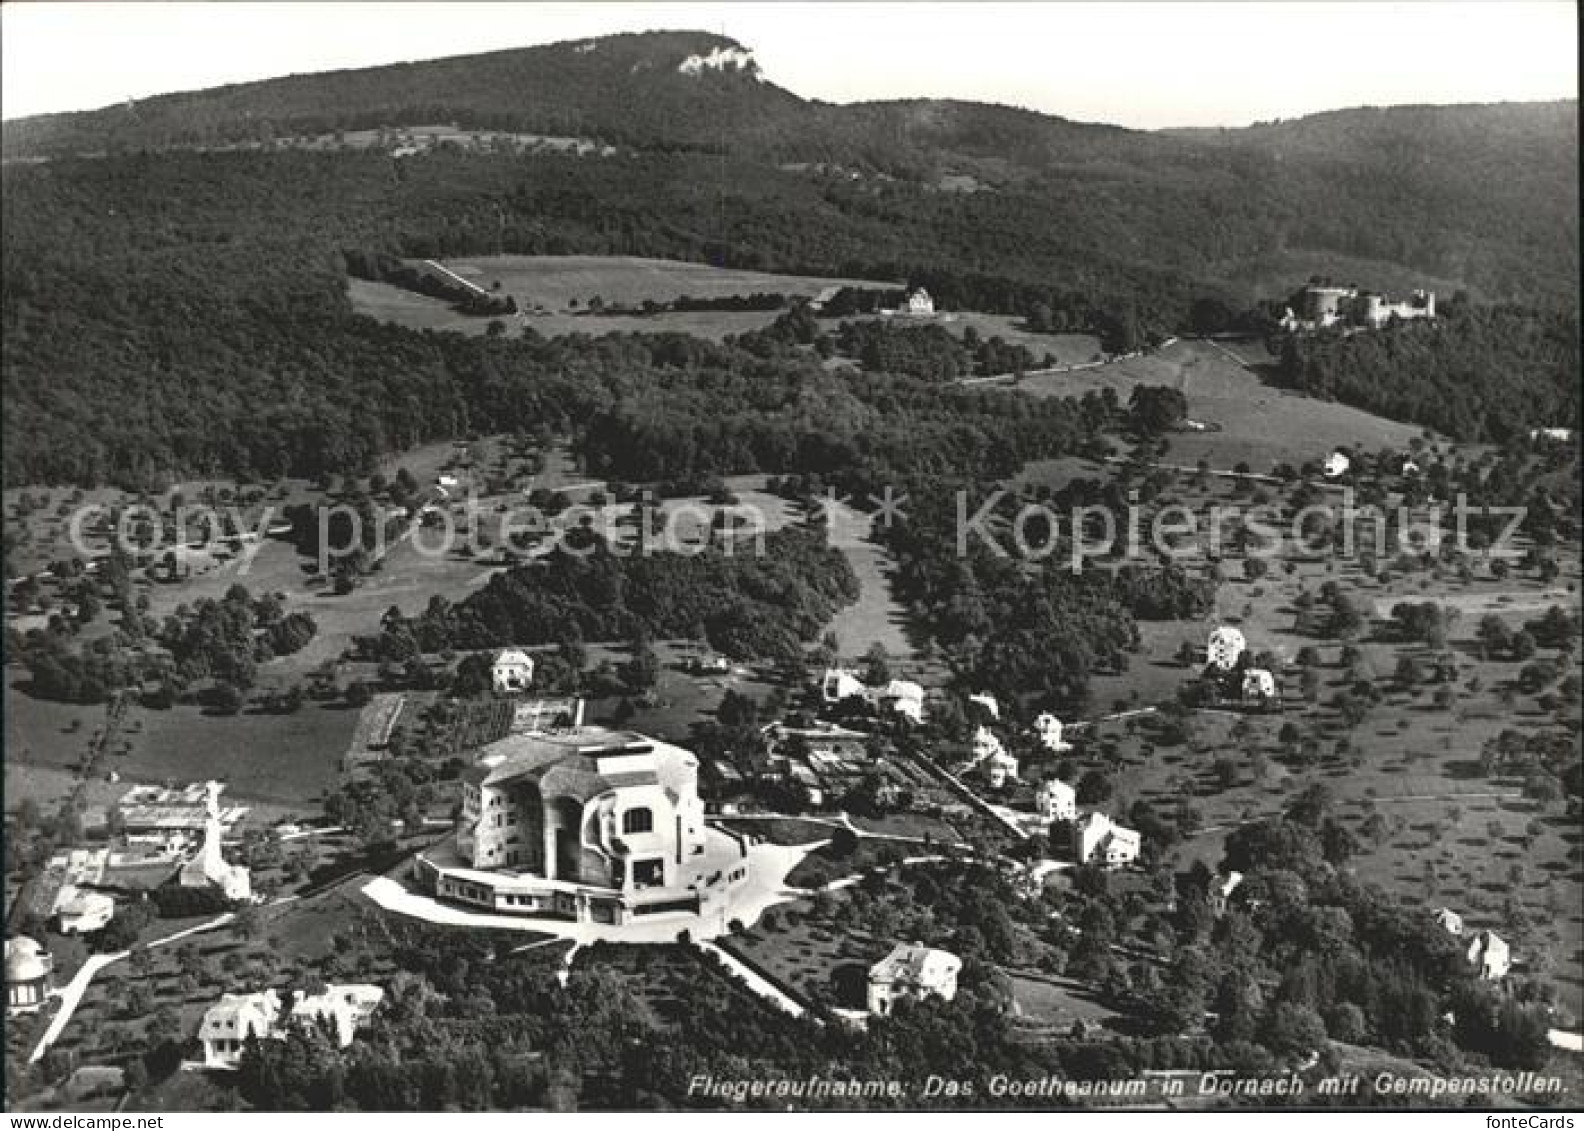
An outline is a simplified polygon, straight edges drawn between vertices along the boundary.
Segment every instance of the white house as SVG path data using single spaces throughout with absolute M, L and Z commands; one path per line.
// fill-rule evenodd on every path
M 1077 819 L 1076 794 L 1074 788 L 1059 779 L 1053 778 L 1041 784 L 1035 795 L 1037 811 L 1044 821 L 1072 821 Z
M 207 799 L 208 815 L 202 844 L 196 856 L 182 867 L 179 873 L 179 884 L 184 887 L 217 887 L 230 901 L 244 901 L 252 898 L 249 870 L 245 866 L 229 864 L 225 861 L 222 850 L 223 830 L 218 800 L 220 788 L 216 781 L 207 784 Z
M 972 761 L 976 764 L 983 761 L 1004 750 L 1004 746 L 998 737 L 985 726 L 978 726 L 976 730 L 971 744 Z
M 517 649 L 504 649 L 494 657 L 491 667 L 491 678 L 493 690 L 498 693 L 509 694 L 528 690 L 532 682 L 535 660 L 524 651 Z
M 835 704 L 852 697 L 862 697 L 866 691 L 866 687 L 851 670 L 831 668 L 825 671 L 821 683 L 821 698 L 828 704 Z
M 957 978 L 962 966 L 961 959 L 947 951 L 925 947 L 920 942 L 899 944 L 884 958 L 870 969 L 868 981 L 868 1007 L 871 1014 L 886 1016 L 891 1012 L 896 1001 L 903 998 L 920 999 L 931 995 L 950 1002 L 957 992 Z
M 924 690 L 917 682 L 903 680 L 892 680 L 883 688 L 879 690 L 876 697 L 880 705 L 917 723 L 922 722 L 924 715 Z
M 1474 937 L 1466 952 L 1468 961 L 1478 969 L 1482 977 L 1491 980 L 1501 979 L 1510 971 L 1511 957 L 1509 945 L 1492 931 L 1483 931 Z
M 1221 670 L 1228 671 L 1234 668 L 1242 654 L 1246 649 L 1246 640 L 1240 630 L 1231 626 L 1219 626 L 1210 634 L 1207 646 L 1207 661 Z
M 226 994 L 204 1014 L 198 1036 L 203 1048 L 205 1066 L 212 1069 L 236 1069 L 247 1039 L 283 1039 L 290 1025 L 327 1024 L 341 1048 L 350 1044 L 359 1028 L 363 1028 L 385 995 L 381 987 L 365 984 L 327 985 L 319 995 L 291 994 L 284 1002 L 274 989 L 248 994 Z
M 1241 872 L 1233 870 L 1223 875 L 1217 876 L 1211 885 L 1209 896 L 1211 908 L 1217 916 L 1224 915 L 1230 904 L 1231 897 L 1245 878 Z
M 65 884 L 58 891 L 53 908 L 62 934 L 83 934 L 99 930 L 109 923 L 114 916 L 115 906 L 113 899 L 104 893 L 85 890 L 73 884 Z
M 968 702 L 972 705 L 976 705 L 982 708 L 992 718 L 999 721 L 1000 717 L 999 705 L 997 699 L 989 693 L 977 693 L 969 696 Z
M 925 288 L 919 287 L 910 292 L 906 297 L 900 312 L 910 316 L 927 316 L 935 313 L 935 307 L 932 298 Z
M 1063 742 L 1063 724 L 1055 715 L 1045 712 L 1036 717 L 1034 724 L 1035 733 L 1042 745 L 1052 752 L 1060 752 L 1070 749 L 1070 745 Z
M 29 937 L 20 936 L 6 940 L 4 950 L 5 973 L 7 989 L 7 1014 L 15 1014 L 33 1012 L 42 1006 L 53 990 L 53 958 L 45 948 Z
M 1259 702 L 1272 700 L 1277 697 L 1277 687 L 1273 674 L 1267 670 L 1250 668 L 1243 673 L 1241 695 L 1246 702 Z
M 1448 934 L 1454 937 L 1462 937 L 1464 930 L 1464 923 L 1461 915 L 1447 908 L 1443 907 L 1436 910 L 1433 914 L 1433 918 L 1437 925 Z
M 1327 456 L 1323 464 L 1322 470 L 1324 475 L 1329 478 L 1336 478 L 1347 472 L 1351 465 L 1351 460 L 1347 455 L 1339 451 L 1334 451 Z
M 1087 863 L 1093 860 L 1108 868 L 1120 867 L 1135 861 L 1140 854 L 1141 840 L 1139 832 L 1114 824 L 1104 813 L 1092 812 L 1075 826 L 1073 833 L 1073 850 L 1078 863 Z
M 1008 782 L 1018 780 L 1019 764 L 1017 758 L 1002 748 L 990 755 L 987 768 L 988 785 L 997 789 L 1003 788 Z

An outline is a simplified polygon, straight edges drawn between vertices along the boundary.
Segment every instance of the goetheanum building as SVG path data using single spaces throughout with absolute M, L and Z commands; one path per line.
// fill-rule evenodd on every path
M 748 877 L 747 842 L 706 824 L 697 788 L 698 759 L 685 749 L 637 734 L 590 727 L 564 732 L 514 735 L 485 747 L 476 765 L 464 775 L 462 810 L 454 840 L 415 859 L 416 879 L 437 897 L 508 913 L 615 924 L 667 911 L 703 914 L 725 905 L 727 894 Z

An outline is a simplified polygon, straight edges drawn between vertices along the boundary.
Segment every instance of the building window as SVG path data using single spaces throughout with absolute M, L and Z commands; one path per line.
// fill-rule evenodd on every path
M 624 834 L 636 834 L 653 832 L 653 819 L 652 812 L 646 808 L 634 808 L 626 811 L 623 815 L 623 822 L 622 826 Z

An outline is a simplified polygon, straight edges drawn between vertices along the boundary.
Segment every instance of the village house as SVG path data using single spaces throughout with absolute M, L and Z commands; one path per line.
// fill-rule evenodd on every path
M 56 897 L 54 911 L 60 933 L 68 935 L 89 933 L 101 929 L 111 921 L 115 912 L 114 900 L 109 895 L 80 888 L 73 884 L 67 884 L 62 886 Z
M 745 882 L 748 872 L 746 840 L 706 825 L 698 787 L 699 760 L 688 750 L 637 734 L 587 726 L 575 731 L 513 735 L 485 747 L 477 763 L 463 774 L 461 810 L 455 840 L 418 855 L 413 870 L 420 884 L 437 896 L 497 912 L 560 917 L 612 924 L 666 912 L 702 913 L 717 906 Z
M 904 680 L 892 680 L 876 693 L 876 702 L 882 708 L 903 716 L 915 723 L 922 723 L 924 716 L 924 690 L 918 683 Z
M 1231 897 L 1241 885 L 1244 877 L 1241 872 L 1233 870 L 1218 876 L 1213 880 L 1209 892 L 1209 902 L 1213 913 L 1218 917 L 1223 916 L 1229 908 Z
M 528 690 L 532 682 L 535 661 L 525 652 L 519 649 L 504 649 L 495 656 L 491 665 L 491 683 L 494 691 L 503 694 L 513 694 Z
M 870 1013 L 879 1016 L 889 1016 L 897 1001 L 906 998 L 916 1000 L 932 996 L 951 1002 L 957 991 L 957 978 L 962 966 L 961 959 L 947 951 L 925 947 L 921 942 L 898 944 L 889 954 L 870 969 L 868 980 L 868 1008 Z
M 1448 934 L 1454 937 L 1462 937 L 1464 930 L 1464 922 L 1461 915 L 1447 908 L 1443 907 L 1436 910 L 1433 914 L 1433 918 L 1437 925 Z
M 54 990 L 53 971 L 53 958 L 47 950 L 34 940 L 24 935 L 6 940 L 4 954 L 7 991 L 7 1014 L 29 1013 L 38 1010 Z
M 1229 626 L 1219 626 L 1210 634 L 1206 652 L 1207 662 L 1222 671 L 1229 671 L 1233 669 L 1246 649 L 1246 642 L 1243 634 L 1239 629 Z
M 1070 744 L 1063 742 L 1063 724 L 1055 715 L 1045 712 L 1036 717 L 1034 724 L 1035 735 L 1044 747 L 1051 752 L 1061 752 L 1071 749 Z
M 1322 467 L 1323 474 L 1328 478 L 1336 478 L 1346 473 L 1351 468 L 1351 460 L 1346 454 L 1340 451 L 1333 451 L 1326 458 Z
M 1092 812 L 1073 828 L 1073 851 L 1078 864 L 1096 862 L 1107 868 L 1118 868 L 1136 861 L 1141 851 L 1141 839 L 1139 832 L 1114 824 L 1104 813 Z
M 247 1039 L 283 1039 L 291 1025 L 326 1026 L 342 1049 L 350 1045 L 358 1030 L 365 1027 L 385 995 L 381 987 L 366 984 L 327 985 L 318 994 L 288 993 L 285 1000 L 273 989 L 247 994 L 226 994 L 205 1012 L 198 1032 L 205 1068 L 224 1070 L 236 1069 Z
M 989 785 L 996 789 L 1004 788 L 1007 784 L 1018 780 L 1019 766 L 1017 758 L 1002 748 L 991 754 L 989 758 L 986 773 Z
M 1489 930 L 1481 932 L 1473 938 L 1466 952 L 1467 960 L 1476 967 L 1483 979 L 1496 980 L 1506 976 L 1511 966 L 1511 955 L 1509 946 L 1501 937 Z
M 1074 821 L 1077 817 L 1076 793 L 1073 787 L 1059 779 L 1051 778 L 1040 785 L 1035 794 L 1036 808 L 1042 820 L 1048 823 L 1058 821 Z
M 909 292 L 899 313 L 909 316 L 928 316 L 935 314 L 935 306 L 931 296 L 924 288 L 920 287 Z
M 1269 670 L 1251 668 L 1242 672 L 1241 695 L 1244 702 L 1252 704 L 1263 704 L 1271 702 L 1277 698 L 1278 691 L 1274 676 Z
M 821 682 L 821 693 L 823 701 L 830 706 L 851 698 L 865 696 L 867 689 L 863 683 L 852 671 L 845 669 L 826 669 Z

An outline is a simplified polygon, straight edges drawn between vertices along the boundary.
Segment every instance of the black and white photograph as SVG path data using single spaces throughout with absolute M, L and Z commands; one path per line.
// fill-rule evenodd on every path
M 1034 1113 L 1115 1127 L 1241 1114 L 1460 1113 L 1467 1128 L 1570 1129 L 1584 1104 L 1584 725 L 1577 6 L 1564 0 L 644 3 L 6 0 L 0 16 L 0 505 L 3 509 L 4 1104 L 7 1128 L 218 1129 L 297 1113 L 366 1127 L 587 1113 Z

